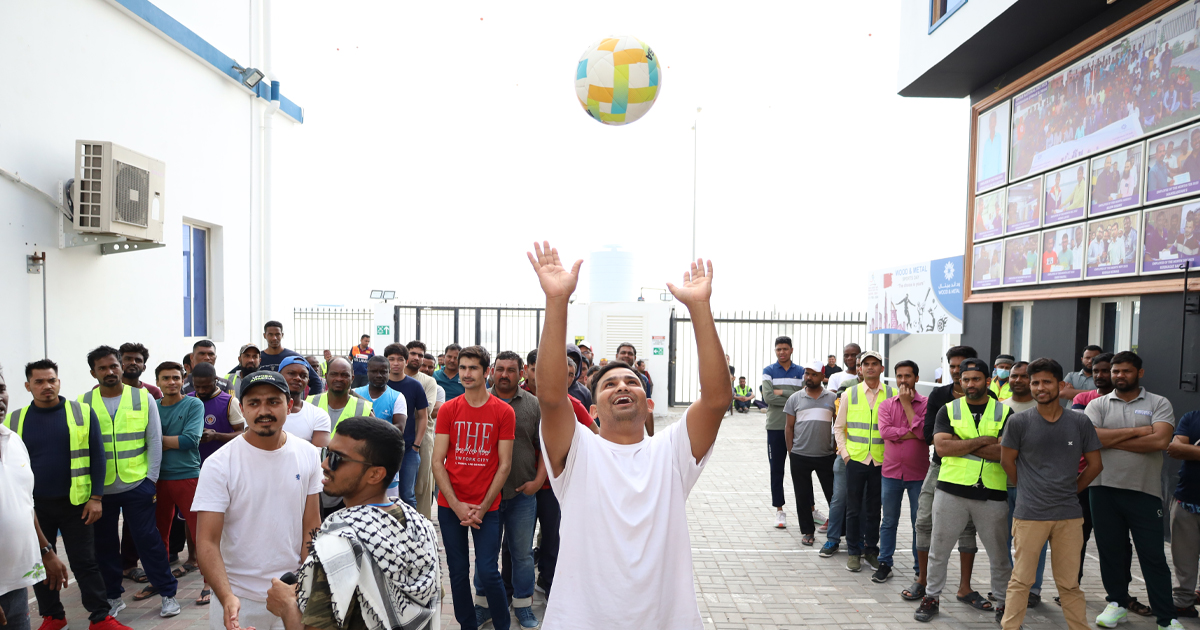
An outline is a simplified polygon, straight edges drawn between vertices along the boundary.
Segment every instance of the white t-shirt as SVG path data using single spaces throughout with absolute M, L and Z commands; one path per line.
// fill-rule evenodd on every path
M 694 591 L 692 558 L 685 503 L 712 451 L 707 452 L 698 465 L 692 453 L 685 416 L 676 423 L 632 446 L 613 443 L 577 426 L 562 474 L 549 480 L 561 506 L 559 567 L 570 567 L 555 574 L 554 597 L 549 601 L 542 629 L 605 630 L 628 625 L 633 618 L 641 628 L 702 630 L 703 626 Z M 595 585 L 604 585 L 601 595 Z
M 283 427 L 284 431 L 311 443 L 314 431 L 331 432 L 332 423 L 328 412 L 312 404 L 306 402 L 299 412 L 289 414 Z
M 445 391 L 443 387 L 439 385 L 437 388 L 436 402 L 445 404 L 446 400 L 446 395 Z
M 0 545 L 0 594 L 30 586 L 45 579 L 37 536 L 34 527 L 34 507 L 33 496 L 34 478 L 27 449 L 17 434 L 0 424 L 0 532 L 4 532 L 5 542 Z
M 318 458 L 319 449 L 290 434 L 281 448 L 270 452 L 253 446 L 241 435 L 211 454 L 202 467 L 192 505 L 193 511 L 225 513 L 221 544 L 221 551 L 232 592 L 239 597 L 265 603 L 271 580 L 300 567 L 303 536 L 303 514 L 307 497 L 322 490 L 322 472 Z
M 827 389 L 836 393 L 845 380 L 854 379 L 858 378 L 858 374 L 850 374 L 843 370 L 829 377 Z

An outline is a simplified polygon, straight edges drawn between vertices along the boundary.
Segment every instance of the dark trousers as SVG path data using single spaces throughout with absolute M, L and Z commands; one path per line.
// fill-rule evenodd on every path
M 105 596 L 105 584 L 97 561 L 93 525 L 85 525 L 82 518 L 83 506 L 73 506 L 67 498 L 49 499 L 35 499 L 35 513 L 42 529 L 58 552 L 54 531 L 60 532 L 70 567 L 79 589 L 83 607 L 89 611 L 89 619 L 93 622 L 103 621 L 108 615 L 110 609 Z M 49 616 L 65 620 L 65 611 L 60 599 L 60 591 L 49 590 L 44 581 L 34 584 L 33 588 L 37 599 L 40 616 Z
M 477 558 L 492 558 L 492 562 L 476 562 L 475 570 L 485 592 L 496 630 L 509 630 L 508 602 L 498 567 L 494 561 L 498 557 L 501 538 L 499 512 L 495 510 L 488 512 L 477 529 L 462 526 L 458 517 L 450 508 L 438 506 L 438 515 L 446 558 L 455 619 L 463 630 L 476 630 L 475 604 L 472 596 L 471 565 L 468 534 L 473 542 Z
M 139 558 L 132 534 L 128 523 L 123 523 L 121 535 L 121 557 L 122 567 L 124 571 L 129 571 L 138 567 Z
M 368 376 L 365 374 L 355 374 L 352 381 L 352 388 L 356 388 L 361 387 L 368 384 Z
M 1150 605 L 1160 626 L 1167 626 L 1176 616 L 1172 595 L 1171 573 L 1164 553 L 1162 503 L 1158 497 L 1138 491 L 1099 486 L 1089 488 L 1095 541 L 1100 563 L 1102 581 L 1107 594 L 1106 600 L 1124 607 L 1128 606 L 1132 557 L 1128 549 L 1128 539 L 1132 537 L 1145 583 Z
M 561 516 L 560 505 L 552 489 L 547 488 L 538 491 L 536 495 L 537 503 L 537 519 L 540 524 L 541 538 L 537 558 L 538 582 L 548 591 L 553 582 L 560 543 L 559 530 Z
M 825 457 L 811 457 L 789 453 L 790 470 L 797 507 L 801 533 L 805 535 L 815 535 L 816 527 L 811 514 L 805 506 L 811 507 L 815 505 L 812 478 L 812 473 L 816 473 L 827 503 L 831 502 L 834 477 L 833 464 L 836 453 Z
M 863 463 L 852 460 L 847 463 L 847 496 L 846 519 L 847 553 L 851 555 L 860 555 L 864 553 L 871 555 L 879 555 L 879 534 L 881 517 L 882 467 Z
M 787 459 L 788 447 L 785 440 L 784 430 L 767 430 L 767 440 L 770 475 L 770 484 L 772 499 L 772 505 L 777 508 L 785 506 L 783 483 L 785 463 Z
M 156 524 L 155 485 L 148 479 L 144 479 L 139 485 L 124 492 L 113 495 L 105 494 L 103 500 L 103 515 L 96 525 L 96 554 L 104 581 L 108 599 L 120 598 L 124 590 L 122 583 L 122 562 L 118 537 L 119 519 L 123 512 L 125 522 L 129 523 L 132 537 L 150 584 L 159 590 L 159 594 L 165 597 L 174 597 L 177 592 L 177 580 L 171 573 L 166 550 Z

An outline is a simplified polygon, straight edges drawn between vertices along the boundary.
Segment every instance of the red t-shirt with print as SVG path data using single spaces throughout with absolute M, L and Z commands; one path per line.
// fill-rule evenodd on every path
M 463 395 L 446 402 L 440 409 L 436 424 L 436 435 L 449 435 L 449 444 L 444 465 L 458 500 L 468 504 L 478 504 L 483 500 L 495 476 L 499 461 L 497 445 L 500 440 L 515 440 L 515 413 L 512 407 L 499 398 L 489 395 L 488 400 L 480 407 L 472 407 Z M 498 510 L 500 502 L 500 493 L 498 493 L 488 511 Z M 444 495 L 438 491 L 438 506 L 449 507 Z

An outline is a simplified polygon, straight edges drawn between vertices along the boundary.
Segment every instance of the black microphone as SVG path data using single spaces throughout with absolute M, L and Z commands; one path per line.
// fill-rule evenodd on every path
M 286 584 L 291 585 L 296 585 L 298 581 L 298 578 L 294 572 L 288 572 L 284 574 L 278 579 Z

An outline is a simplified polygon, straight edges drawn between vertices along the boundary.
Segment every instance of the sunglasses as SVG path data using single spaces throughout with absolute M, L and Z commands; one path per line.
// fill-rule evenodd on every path
M 336 471 L 343 462 L 349 462 L 358 463 L 368 467 L 375 465 L 364 460 L 357 460 L 346 456 L 325 446 L 323 460 L 329 460 L 329 467 L 331 471 Z

